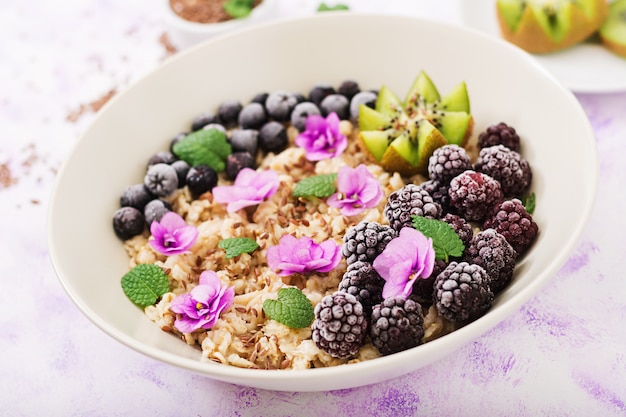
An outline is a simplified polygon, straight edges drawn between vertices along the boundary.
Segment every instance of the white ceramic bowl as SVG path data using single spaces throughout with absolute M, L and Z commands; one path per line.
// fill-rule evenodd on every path
M 598 170 L 594 137 L 589 122 L 574 96 L 560 85 L 528 55 L 502 41 L 471 30 L 413 18 L 347 13 L 327 13 L 310 17 L 269 24 L 212 39 L 177 56 L 109 102 L 78 143 L 59 174 L 49 213 L 49 248 L 56 271 L 69 296 L 94 324 L 122 343 L 155 359 L 220 380 L 273 390 L 308 391 L 340 389 L 380 382 L 412 371 L 440 359 L 487 331 L 521 306 L 560 268 L 577 242 L 589 216 L 595 196 Z M 112 213 L 117 209 L 122 188 L 143 179 L 146 157 L 168 148 L 172 136 L 189 127 L 192 117 L 230 98 L 248 99 L 260 91 L 285 90 L 307 92 L 314 83 L 322 81 L 337 85 L 348 77 L 359 81 L 361 85 L 373 88 L 386 83 L 393 91 L 404 92 L 421 69 L 426 70 L 443 93 L 464 79 L 469 89 L 476 134 L 495 122 L 504 121 L 516 127 L 523 139 L 523 153 L 534 169 L 533 190 L 538 198 L 534 217 L 541 229 L 535 244 L 518 265 L 513 282 L 496 300 L 491 310 L 482 318 L 446 336 L 404 352 L 369 361 L 337 367 L 292 371 L 250 370 L 203 361 L 199 351 L 164 332 L 127 299 L 120 287 L 120 279 L 128 270 L 128 257 L 111 228 Z M 221 57 L 222 65 L 215 65 L 215 57 Z
M 250 15 L 245 18 L 235 19 L 223 22 L 215 23 L 199 23 L 186 20 L 176 14 L 170 6 L 170 0 L 160 0 L 168 35 L 170 41 L 178 50 L 182 50 L 215 36 L 231 31 L 252 26 L 269 20 L 275 17 L 276 11 L 277 0 L 265 0 L 251 11 Z

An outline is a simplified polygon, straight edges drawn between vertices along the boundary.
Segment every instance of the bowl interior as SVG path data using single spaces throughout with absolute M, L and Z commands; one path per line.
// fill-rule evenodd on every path
M 471 30 L 413 18 L 345 13 L 326 14 L 270 24 L 214 38 L 177 56 L 109 102 L 76 146 L 59 174 L 49 213 L 49 247 L 54 266 L 65 289 L 83 313 L 104 331 L 127 346 L 159 360 L 225 381 L 276 390 L 311 391 L 347 388 L 377 382 L 406 373 L 435 361 L 488 330 L 530 298 L 563 263 L 578 240 L 589 215 L 595 197 L 597 166 L 595 143 L 590 125 L 576 98 L 516 47 Z M 462 80 L 468 85 L 476 134 L 492 123 L 504 121 L 516 127 L 524 142 L 522 152 L 533 168 L 533 190 L 538 198 L 534 217 L 541 229 L 536 243 L 518 266 L 514 281 L 496 300 L 491 310 L 483 317 L 458 331 L 408 351 L 371 361 L 333 368 L 296 371 L 262 371 L 241 369 L 201 360 L 199 351 L 184 344 L 148 320 L 124 295 L 119 282 L 128 267 L 127 255 L 111 228 L 112 213 L 118 208 L 120 191 L 127 185 L 142 181 L 146 159 L 157 151 L 167 149 L 173 136 L 189 127 L 192 117 L 202 112 L 215 109 L 222 100 L 236 98 L 245 102 L 261 91 L 284 90 L 307 92 L 318 81 L 337 85 L 346 78 L 356 79 L 363 88 L 379 88 L 383 83 L 402 96 L 421 69 L 426 70 L 443 94 Z M 577 205 L 569 204 L 576 195 Z

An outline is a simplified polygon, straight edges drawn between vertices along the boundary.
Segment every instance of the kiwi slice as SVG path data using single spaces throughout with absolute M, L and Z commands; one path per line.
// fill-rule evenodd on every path
M 470 113 L 470 104 L 466 86 L 464 82 L 457 85 L 445 96 L 441 97 L 434 83 L 425 72 L 421 71 L 415 79 L 403 101 L 385 85 L 380 88 L 374 110 L 362 104 L 359 109 L 359 120 L 360 138 L 374 160 L 390 171 L 399 171 L 403 176 L 426 172 L 429 157 L 436 148 L 451 143 L 463 146 L 471 134 L 473 126 L 473 119 Z
M 610 4 L 608 16 L 598 32 L 603 43 L 608 49 L 621 56 L 626 57 L 626 0 L 617 0 Z

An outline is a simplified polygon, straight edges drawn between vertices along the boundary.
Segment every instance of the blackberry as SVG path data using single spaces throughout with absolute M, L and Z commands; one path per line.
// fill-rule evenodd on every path
M 462 217 L 455 214 L 447 213 L 440 219 L 450 225 L 459 236 L 465 248 L 468 248 L 473 237 L 473 230 L 471 225 Z
M 145 221 L 144 216 L 141 211 L 134 207 L 122 207 L 115 211 L 113 218 L 113 228 L 116 235 L 122 240 L 126 240 L 143 233 L 145 225 Z
M 438 147 L 429 158 L 428 169 L 428 175 L 431 180 L 436 180 L 442 183 L 449 183 L 453 178 L 467 170 L 473 168 L 469 157 L 464 148 L 453 144 Z
M 382 355 L 388 355 L 412 348 L 420 344 L 425 333 L 423 312 L 420 304 L 414 300 L 399 297 L 387 299 L 373 307 L 371 317 L 370 338 L 374 347 L 376 347 Z
M 205 125 L 202 129 L 202 130 L 206 130 L 215 129 L 221 132 L 225 135 L 229 134 L 228 133 L 226 128 L 223 124 L 219 123 L 212 123 Z
M 473 238 L 465 253 L 464 258 L 467 262 L 482 266 L 489 276 L 491 291 L 497 293 L 509 284 L 513 276 L 513 271 L 515 268 L 515 260 L 517 257 L 517 253 L 501 234 L 492 229 L 480 230 Z
M 149 191 L 156 196 L 161 197 L 167 196 L 174 192 L 178 187 L 178 176 L 176 170 L 170 165 L 163 163 L 158 163 L 149 167 L 144 177 L 144 184 Z
M 155 198 L 155 197 L 147 188 L 144 183 L 136 184 L 125 187 L 120 197 L 120 207 L 133 207 L 141 211 L 142 211 L 146 204 Z
M 522 196 L 530 185 L 532 178 L 532 173 L 529 163 L 517 152 L 503 145 L 495 145 L 490 147 L 486 147 L 480 150 L 475 166 L 476 171 L 482 172 L 490 176 L 500 182 L 504 196 L 509 197 Z
M 340 282 L 338 287 L 338 291 L 348 293 L 354 296 L 362 305 L 366 314 L 371 314 L 372 306 L 383 301 L 382 292 L 385 281 L 376 271 L 370 262 L 357 261 L 349 265 Z
M 252 99 L 251 102 L 258 103 L 264 105 L 269 95 L 267 92 L 259 92 L 261 93 L 257 93 Z
M 189 169 L 186 178 L 186 184 L 193 198 L 197 198 L 204 193 L 212 190 L 217 185 L 218 177 L 216 171 L 208 165 L 200 164 Z
M 434 285 L 434 303 L 439 314 L 443 317 L 457 324 L 464 324 L 474 320 L 483 314 L 490 308 L 494 295 L 490 288 L 490 278 L 486 271 L 479 265 L 453 261 L 436 277 Z
M 442 211 L 448 213 L 455 213 L 456 209 L 450 204 L 450 198 L 448 192 L 449 187 L 449 183 L 443 183 L 438 181 L 432 180 L 427 180 L 419 185 L 430 194 L 434 202 L 438 203 L 442 207 Z
M 489 126 L 485 131 L 480 133 L 478 139 L 478 144 L 479 148 L 483 148 L 498 145 L 503 145 L 515 151 L 519 151 L 520 147 L 520 138 L 515 129 L 503 122 Z
M 434 201 L 428 192 L 420 186 L 413 184 L 408 184 L 402 188 L 393 192 L 389 196 L 383 212 L 391 227 L 398 232 L 404 227 L 412 227 L 412 216 L 415 215 L 438 219 L 442 213 L 442 208 L 440 204 Z
M 488 218 L 483 222 L 483 229 L 493 228 L 504 237 L 518 254 L 518 256 L 527 250 L 533 242 L 538 232 L 538 226 L 519 199 L 513 199 L 504 201 L 494 207 Z
M 315 319 L 312 325 L 312 339 L 319 348 L 334 357 L 339 358 L 348 358 L 355 355 L 362 346 L 367 333 L 368 321 L 365 316 L 362 304 L 351 294 L 344 292 L 336 292 L 325 297 L 314 307 Z
M 450 199 L 450 204 L 457 210 L 458 214 L 464 217 L 469 221 L 483 221 L 495 205 L 502 201 L 503 197 L 501 189 L 500 183 L 491 177 L 485 174 L 471 170 L 468 170 L 463 173 L 453 178 L 448 191 Z
M 372 263 L 376 257 L 380 254 L 391 240 L 397 236 L 397 232 L 388 226 L 373 222 L 367 222 L 363 221 L 347 230 L 344 236 L 344 243 L 342 249 L 342 253 L 348 264 L 351 264 L 360 261 L 368 262 Z

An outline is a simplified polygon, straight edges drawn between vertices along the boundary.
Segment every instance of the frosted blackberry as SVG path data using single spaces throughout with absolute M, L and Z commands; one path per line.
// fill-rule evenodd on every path
M 515 129 L 505 123 L 502 122 L 489 126 L 485 131 L 480 133 L 478 139 L 478 144 L 479 148 L 483 148 L 496 145 L 503 145 L 515 151 L 519 151 L 520 145 L 520 138 Z
M 450 225 L 459 236 L 465 248 L 468 247 L 473 236 L 473 230 L 471 225 L 464 218 L 454 214 L 448 213 L 440 219 Z
M 442 213 L 442 208 L 430 195 L 424 188 L 414 184 L 409 184 L 390 194 L 383 213 L 392 228 L 398 232 L 404 227 L 412 227 L 412 215 L 421 216 L 438 219 Z
M 178 160 L 171 163 L 172 168 L 176 171 L 178 179 L 178 188 L 183 188 L 186 184 L 186 178 L 187 174 L 191 167 L 186 161 L 182 160 Z
M 450 204 L 457 210 L 458 214 L 470 221 L 483 221 L 495 205 L 499 203 L 503 198 L 500 183 L 488 175 L 470 170 L 468 170 L 452 179 L 448 192 L 450 199 Z
M 428 171 L 428 175 L 431 180 L 436 180 L 442 183 L 448 183 L 456 176 L 473 167 L 469 157 L 464 148 L 453 144 L 438 147 L 429 158 Z
M 513 199 L 504 201 L 493 208 L 492 212 L 483 224 L 483 229 L 492 228 L 505 237 L 519 256 L 529 248 L 535 239 L 538 232 L 538 226 L 519 199 Z
M 527 191 L 532 179 L 532 172 L 529 164 L 519 153 L 508 148 L 502 145 L 497 145 L 481 149 L 477 160 L 475 166 L 476 171 L 482 172 L 490 176 L 500 182 L 504 196 L 507 197 L 514 197 L 523 195 Z
M 443 317 L 457 324 L 464 324 L 474 320 L 482 315 L 490 308 L 494 295 L 490 288 L 490 278 L 486 271 L 479 265 L 453 261 L 449 264 L 447 268 L 437 276 L 434 285 L 434 303 L 439 314 Z
M 122 240 L 126 240 L 143 233 L 145 226 L 145 220 L 141 211 L 134 207 L 122 207 L 115 211 L 113 218 L 113 228 L 116 235 Z
M 513 248 L 507 241 L 504 236 L 492 229 L 485 229 L 476 234 L 472 239 L 470 244 L 467 248 L 464 259 L 469 263 L 473 263 L 482 266 L 490 277 L 490 287 L 493 292 L 497 293 L 507 286 L 511 281 L 516 263 L 517 252 Z
M 186 176 L 186 184 L 193 198 L 196 199 L 201 195 L 213 189 L 217 184 L 218 180 L 218 176 L 215 170 L 208 165 L 200 164 L 189 169 Z
M 352 227 L 345 233 L 342 253 L 348 264 L 351 264 L 358 261 L 371 262 L 381 253 L 389 242 L 398 235 L 396 231 L 386 225 L 382 225 L 375 222 L 367 222 L 363 221 Z
M 434 202 L 438 203 L 442 207 L 442 211 L 446 213 L 455 213 L 456 209 L 450 205 L 450 198 L 448 192 L 449 187 L 449 183 L 443 183 L 438 181 L 432 180 L 427 180 L 419 185 L 430 194 Z
M 373 305 L 382 302 L 382 289 L 386 281 L 380 276 L 369 262 L 356 261 L 348 266 L 347 270 L 344 274 L 338 287 L 338 291 L 348 293 L 354 296 L 362 304 L 366 314 L 370 314 Z
M 372 312 L 371 317 L 370 338 L 374 347 L 376 347 L 382 355 L 387 355 L 406 350 L 419 345 L 424 335 L 424 319 L 422 310 L 420 304 L 414 300 L 397 297 L 386 299 L 381 303 L 374 306 Z
M 364 313 L 362 304 L 351 294 L 344 292 L 336 292 L 325 297 L 314 307 L 315 319 L 312 325 L 312 339 L 317 347 L 336 358 L 348 358 L 355 355 L 363 344 L 367 333 L 368 321 Z

